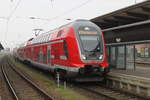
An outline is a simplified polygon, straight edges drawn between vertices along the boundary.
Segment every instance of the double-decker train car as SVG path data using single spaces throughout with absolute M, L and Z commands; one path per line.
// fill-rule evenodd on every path
M 103 80 L 105 75 L 108 71 L 109 69 L 106 57 L 106 51 L 104 39 L 101 29 L 98 26 L 91 22 L 87 20 L 77 20 L 75 21 L 70 23 L 52 31 L 47 32 L 40 35 L 34 38 L 29 40 L 25 45 L 19 48 L 18 48 L 17 52 L 19 59 L 30 62 L 31 63 L 42 69 L 48 70 L 54 73 L 58 73 L 60 74 L 60 78 L 64 78 L 73 79 L 79 81 L 101 81 Z

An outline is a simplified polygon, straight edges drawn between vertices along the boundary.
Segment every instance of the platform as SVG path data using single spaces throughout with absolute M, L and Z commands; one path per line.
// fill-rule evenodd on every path
M 127 91 L 133 94 L 142 96 L 143 97 L 149 98 L 150 100 L 150 67 L 149 67 L 150 65 L 146 67 L 141 65 L 139 66 L 140 65 L 136 66 L 136 70 L 123 70 L 115 69 L 111 69 L 110 73 L 108 73 L 107 78 L 107 82 L 106 84 L 111 87 L 113 88 L 117 88 L 118 90 L 118 88 L 122 90 Z
M 0 52 L 0 60 L 4 55 L 4 54 Z
M 138 66 L 137 65 L 136 70 L 121 70 L 117 69 L 116 71 L 116 69 L 112 69 L 110 72 L 110 74 L 116 73 L 121 74 L 123 74 L 135 76 L 139 77 L 150 78 L 150 64 L 148 68 L 148 66 L 146 67 Z

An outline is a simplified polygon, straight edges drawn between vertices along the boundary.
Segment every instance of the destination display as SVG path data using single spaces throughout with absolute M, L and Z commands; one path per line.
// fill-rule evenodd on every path
M 79 34 L 97 34 L 97 31 L 89 31 L 79 30 Z

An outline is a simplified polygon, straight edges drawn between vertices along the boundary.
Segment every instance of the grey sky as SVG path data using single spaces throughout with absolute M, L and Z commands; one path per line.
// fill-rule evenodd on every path
M 135 4 L 135 0 L 0 0 L 0 40 L 5 47 L 14 47 L 22 42 L 27 40 L 32 37 L 34 37 L 33 31 L 32 30 L 36 28 L 40 28 L 44 30 L 43 32 L 45 32 L 58 27 L 69 22 L 71 21 L 66 20 L 66 19 L 70 18 L 71 20 L 72 21 L 76 19 L 90 19 L 113 11 L 122 8 Z M 7 29 L 7 20 L 3 18 L 10 16 L 11 14 L 11 18 L 8 23 L 8 32 Z M 29 19 L 29 17 L 34 17 L 39 18 L 41 19 Z M 139 3 L 145 0 L 136 0 L 138 4 Z M 16 10 L 14 10 L 17 4 L 18 4 Z M 53 1 L 52 3 L 50 2 Z

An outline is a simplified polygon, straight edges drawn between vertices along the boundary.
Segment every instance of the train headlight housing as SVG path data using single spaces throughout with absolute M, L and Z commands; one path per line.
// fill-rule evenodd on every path
M 85 55 L 81 55 L 82 59 L 85 60 L 86 60 L 86 56 Z
M 103 55 L 100 55 L 99 57 L 100 61 L 103 57 Z

